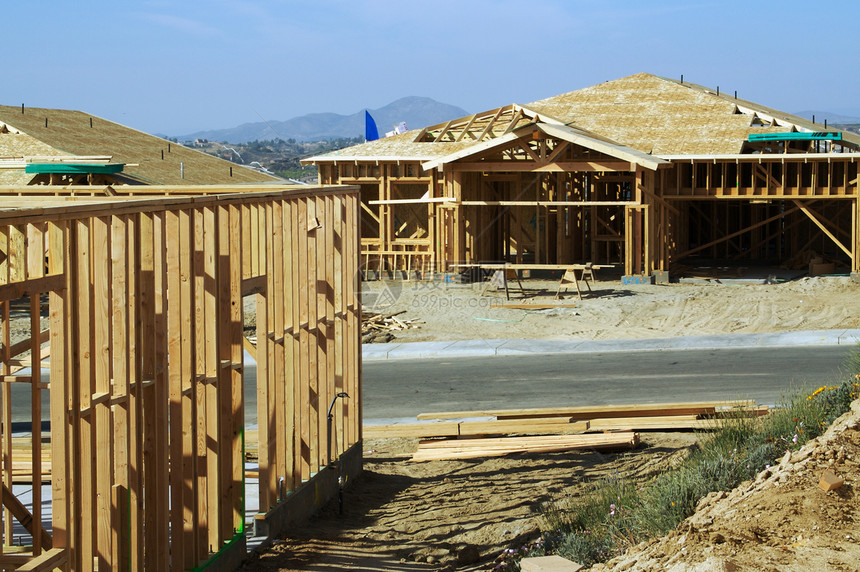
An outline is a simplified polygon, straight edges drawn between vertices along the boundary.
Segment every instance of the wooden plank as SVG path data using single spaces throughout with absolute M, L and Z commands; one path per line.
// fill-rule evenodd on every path
M 180 434 L 171 434 L 171 456 L 174 452 L 182 456 L 177 462 L 171 459 L 171 467 L 176 462 L 181 468 L 181 475 L 174 481 L 185 490 L 179 497 L 180 504 L 172 504 L 172 512 L 182 515 L 176 519 L 179 523 L 179 531 L 171 531 L 173 539 L 184 544 L 181 551 L 177 551 L 174 556 L 186 570 L 194 567 L 196 555 L 195 548 L 195 482 L 196 464 L 194 458 L 194 441 L 196 426 L 194 411 L 195 400 L 193 380 L 194 374 L 194 352 L 192 286 L 193 213 L 185 209 L 178 211 L 178 225 L 174 228 L 176 244 L 178 266 L 175 270 L 180 278 L 172 281 L 174 292 L 169 292 L 168 303 L 178 315 L 178 355 L 176 347 L 170 355 L 171 362 L 177 361 L 178 392 L 178 405 L 171 385 L 171 401 L 182 421 Z
M 181 290 L 182 274 L 181 270 L 182 240 L 178 211 L 167 211 L 166 216 L 166 248 L 167 302 L 167 349 L 171 358 L 168 365 L 170 442 L 169 446 L 170 466 L 184 468 L 184 442 L 185 424 L 191 422 L 184 417 L 183 399 L 182 324 L 183 313 Z M 187 504 L 185 487 L 184 470 L 171 470 L 170 477 L 171 506 L 175 508 L 170 512 L 172 557 L 179 563 L 188 561 L 185 551 L 192 546 L 185 544 L 185 516 L 184 509 Z
M 128 507 L 128 523 L 130 571 L 138 571 L 143 569 L 143 533 L 142 528 L 143 500 L 142 489 L 143 453 L 142 425 L 143 409 L 143 380 L 141 356 L 142 338 L 141 326 L 138 322 L 140 305 L 139 289 L 141 282 L 140 268 L 142 256 L 140 252 L 142 225 L 138 216 L 128 216 L 127 221 L 127 240 L 126 257 L 128 288 L 129 328 L 129 343 L 126 357 L 127 369 L 129 373 L 129 405 L 128 450 L 129 466 L 127 503 Z
M 296 374 L 297 339 L 291 334 L 298 325 L 293 319 L 295 299 L 295 280 L 294 267 L 299 264 L 303 254 L 297 250 L 297 241 L 295 233 L 301 231 L 295 221 L 296 206 L 293 201 L 281 201 L 281 223 L 277 230 L 283 246 L 283 256 L 278 256 L 280 276 L 277 286 L 277 295 L 281 299 L 280 320 L 283 336 L 283 354 L 284 360 L 279 384 L 282 388 L 282 397 L 279 403 L 281 409 L 278 413 L 278 445 L 283 461 L 283 469 L 280 473 L 291 487 L 296 483 L 299 466 L 296 443 L 297 419 L 296 403 L 297 393 L 296 386 L 301 383 Z M 286 329 L 290 330 L 289 336 Z
M 68 561 L 68 548 L 55 548 L 47 551 L 36 557 L 29 560 L 17 568 L 17 572 L 49 572 L 55 569 L 64 567 Z
M 527 434 L 557 434 L 580 433 L 589 429 L 589 422 L 572 422 L 568 419 L 562 418 L 547 418 L 549 419 L 500 421 L 495 420 L 481 421 L 439 422 L 408 424 L 376 425 L 367 425 L 363 427 L 364 437 L 368 439 L 376 439 L 402 437 L 418 437 L 422 438 L 484 435 Z
M 109 236 L 110 218 L 98 217 L 92 220 L 92 245 L 93 339 L 94 391 L 109 396 L 111 392 L 110 333 L 111 318 L 110 263 L 111 258 Z M 113 530 L 112 491 L 113 432 L 110 404 L 106 402 L 94 404 L 95 416 L 95 455 L 96 501 L 97 558 L 100 568 L 110 569 L 113 565 Z
M 219 476 L 218 499 L 219 526 L 217 547 L 232 537 L 234 525 L 233 518 L 233 482 L 232 459 L 234 435 L 232 404 L 232 383 L 231 310 L 230 232 L 229 205 L 219 205 L 216 210 L 216 232 L 217 256 L 215 276 L 217 281 L 214 293 L 216 300 L 218 326 L 217 335 L 217 356 L 218 360 L 217 379 L 217 419 L 216 446 Z
M 317 445 L 316 454 L 312 457 L 317 471 L 326 466 L 328 462 L 326 458 L 327 430 L 327 407 L 330 399 L 329 390 L 327 334 L 329 325 L 326 319 L 326 307 L 328 284 L 326 274 L 328 247 L 326 229 L 330 226 L 325 219 L 325 197 L 317 197 L 314 202 L 315 218 L 322 223 L 314 230 L 316 250 L 316 261 L 310 260 L 316 276 L 315 284 L 316 288 L 315 300 L 310 301 L 312 305 L 316 304 L 316 328 L 315 353 L 317 361 L 316 400 L 313 414 L 317 429 L 315 440 Z
M 205 362 L 205 426 L 207 493 L 208 528 L 207 532 L 208 554 L 217 551 L 220 545 L 222 523 L 220 519 L 221 493 L 221 475 L 219 469 L 219 409 L 218 396 L 220 363 L 219 362 L 219 344 L 221 324 L 218 319 L 218 274 L 218 229 L 216 208 L 205 208 L 203 212 L 204 222 L 204 262 L 205 282 L 204 286 Z
M 231 449 L 229 462 L 231 466 L 230 507 L 232 514 L 232 529 L 227 539 L 231 538 L 236 532 L 242 530 L 245 510 L 244 451 L 244 357 L 242 344 L 243 336 L 242 255 L 242 244 L 243 230 L 238 206 L 231 203 L 228 207 L 230 241 L 229 248 L 229 290 L 223 294 L 228 295 L 230 315 L 229 342 L 231 367 L 229 371 L 230 380 L 229 387 L 230 431 Z
M 719 428 L 724 424 L 725 420 L 721 419 L 700 419 L 695 415 L 678 415 L 673 416 L 638 417 L 601 419 L 590 419 L 589 431 L 618 431 L 661 430 L 667 431 L 692 429 L 701 430 L 707 430 Z
M 324 225 L 326 249 L 325 270 L 326 289 L 325 296 L 325 319 L 326 323 L 325 334 L 326 360 L 326 398 L 323 402 L 327 412 L 329 404 L 336 398 L 339 402 L 333 412 L 333 418 L 330 424 L 326 413 L 326 421 L 332 452 L 327 462 L 337 458 L 339 448 L 343 447 L 344 441 L 341 429 L 338 420 L 342 414 L 344 402 L 337 398 L 336 359 L 336 354 L 338 349 L 335 345 L 336 330 L 335 323 L 335 259 L 337 255 L 335 248 L 335 226 L 333 197 L 327 194 L 324 198 L 325 211 Z
M 574 450 L 598 450 L 628 448 L 635 448 L 639 443 L 638 434 L 626 432 L 624 433 L 607 433 L 596 435 L 547 436 L 488 439 L 463 439 L 432 442 L 421 442 L 418 449 L 411 459 L 413 461 L 450 460 L 500 456 L 519 453 L 538 453 Z
M 271 257 L 265 254 L 272 251 L 272 235 L 263 231 L 271 219 L 271 207 L 267 204 L 261 206 L 263 216 L 254 232 L 259 237 L 255 239 L 258 243 L 262 231 L 261 265 L 262 276 L 266 281 L 266 288 L 256 295 L 256 352 L 252 354 L 257 361 L 257 411 L 258 427 L 257 436 L 260 477 L 258 483 L 260 510 L 265 513 L 277 503 L 277 472 L 275 468 L 275 450 L 274 445 L 275 411 L 268 407 L 269 397 L 272 386 L 270 370 L 274 365 L 272 361 L 273 349 L 273 340 L 268 336 L 273 318 L 272 309 L 272 297 L 269 293 L 274 290 L 274 274 Z
M 128 303 L 128 273 L 127 228 L 125 216 L 113 216 L 110 220 L 110 271 L 111 279 L 110 302 L 110 353 L 114 395 L 125 398 L 113 408 L 113 443 L 112 468 L 114 477 L 111 484 L 113 494 L 111 520 L 114 524 L 111 531 L 111 562 L 129 562 L 129 534 L 123 525 L 129 518 L 128 496 L 129 476 L 129 373 L 127 357 L 129 348 L 128 339 L 130 309 Z
M 60 289 L 64 287 L 64 277 L 61 275 L 51 275 L 49 276 L 5 284 L 0 284 L 0 300 L 14 300 L 22 297 L 35 295 L 42 292 L 46 292 Z
M 572 419 L 560 417 L 560 418 L 516 420 L 470 421 L 459 422 L 460 435 L 487 435 L 510 434 L 562 434 L 583 432 L 589 429 L 589 423 L 585 421 L 574 422 Z
M 315 260 L 315 253 L 311 252 L 311 241 L 308 233 L 300 230 L 307 227 L 309 201 L 303 199 L 299 201 L 296 223 L 296 230 L 299 246 L 298 250 L 300 263 L 296 265 L 296 278 L 298 285 L 298 295 L 299 305 L 298 322 L 293 326 L 299 328 L 299 361 L 300 366 L 299 379 L 308 381 L 300 385 L 300 394 L 298 403 L 299 417 L 301 424 L 299 432 L 300 438 L 299 448 L 301 459 L 301 470 L 299 474 L 299 483 L 311 477 L 311 444 L 312 440 L 311 429 L 311 413 L 310 404 L 312 388 L 311 371 L 315 377 L 316 373 L 315 362 L 311 362 L 308 326 L 310 319 L 310 301 L 312 297 L 311 279 L 309 273 L 308 260 Z M 302 258 L 303 253 L 307 253 L 307 259 Z
M 798 200 L 791 201 L 809 218 L 811 219 L 816 226 L 818 226 L 821 231 L 846 254 L 848 255 L 849 259 L 853 256 L 851 249 L 847 248 L 815 215 L 808 207 Z
M 208 386 L 205 382 L 207 374 L 207 329 L 210 324 L 207 320 L 207 298 L 206 294 L 207 280 L 206 272 L 207 264 L 207 242 L 206 219 L 203 207 L 194 210 L 193 219 L 193 261 L 194 307 L 195 311 L 193 324 L 194 346 L 194 375 L 191 381 L 195 400 L 193 409 L 196 422 L 195 431 L 195 454 L 196 464 L 195 479 L 196 503 L 195 556 L 197 560 L 204 560 L 210 553 L 210 501 L 208 472 L 209 468 L 207 436 L 207 392 Z
M 74 474 L 68 457 L 69 439 L 69 421 L 65 414 L 68 409 L 68 402 L 70 395 L 70 379 L 68 347 L 69 339 L 72 333 L 68 327 L 66 299 L 69 290 L 49 291 L 49 314 L 50 346 L 53 354 L 50 364 L 50 378 L 55 384 L 49 393 L 49 401 L 51 425 L 51 466 L 58 469 L 57 474 L 52 476 L 51 484 L 52 506 L 52 540 L 59 546 L 69 546 L 70 540 L 69 536 L 71 515 L 70 508 L 71 486 L 69 475 Z M 48 258 L 49 272 L 54 273 L 64 269 L 64 260 L 70 253 L 64 224 L 49 223 L 48 230 L 49 254 Z
M 73 352 L 77 377 L 72 383 L 77 393 L 75 400 L 82 410 L 91 407 L 91 396 L 94 389 L 92 365 L 91 360 L 81 358 L 92 354 L 90 321 L 92 298 L 90 272 L 90 252 L 91 246 L 90 225 L 88 219 L 75 222 L 76 248 L 74 304 L 76 308 L 76 339 L 77 351 Z M 74 455 L 81 460 L 76 503 L 79 507 L 79 513 L 83 520 L 90 522 L 90 526 L 82 526 L 77 530 L 79 537 L 75 539 L 77 563 L 78 568 L 93 562 L 95 544 L 93 523 L 97 522 L 95 511 L 95 479 L 93 463 L 87 461 L 95 457 L 93 446 L 93 417 L 83 418 L 74 413 L 79 438 Z
M 576 420 L 597 418 L 646 416 L 655 415 L 686 414 L 709 415 L 718 410 L 747 409 L 755 406 L 754 400 L 730 400 L 726 401 L 713 401 L 643 404 L 634 404 L 595 406 L 579 406 L 515 409 L 503 409 L 425 413 L 417 415 L 417 419 L 422 420 L 479 417 L 496 417 L 500 419 L 511 419 L 533 417 L 550 417 L 555 416 L 570 417 Z
M 47 550 L 51 549 L 52 543 L 51 535 L 34 519 L 32 514 L 20 501 L 12 492 L 5 483 L 2 483 L 2 503 L 18 521 L 30 534 L 34 536 L 34 543 L 37 536 L 41 551 L 42 547 Z
M 431 422 L 433 423 L 410 424 L 376 425 L 363 425 L 363 439 L 379 439 L 409 437 L 420 437 L 424 438 L 435 437 L 454 437 L 459 435 L 459 422 Z
M 302 236 L 307 234 L 300 231 L 300 217 L 301 201 L 290 201 L 287 221 L 288 241 L 290 245 L 290 258 L 291 266 L 285 274 L 285 279 L 289 284 L 291 311 L 285 318 L 292 331 L 292 363 L 286 367 L 291 367 L 292 393 L 291 423 L 293 439 L 291 447 L 292 479 L 286 485 L 296 488 L 301 484 L 304 472 L 303 449 L 303 418 L 306 410 L 303 399 L 305 388 L 302 375 L 304 359 L 302 352 L 302 338 L 300 330 L 303 310 L 307 302 L 302 295 L 305 287 L 304 266 L 301 262 L 306 252 L 303 248 Z
M 169 482 L 170 469 L 169 460 L 169 425 L 163 421 L 169 418 L 169 385 L 167 377 L 168 369 L 166 301 L 167 293 L 166 280 L 165 211 L 153 213 L 153 261 L 154 293 L 152 309 L 155 315 L 154 326 L 154 360 L 155 367 L 154 376 L 153 409 L 155 428 L 153 459 L 155 466 L 155 481 L 145 485 L 151 489 L 151 500 L 156 506 L 155 514 L 156 522 L 149 525 L 156 528 L 156 546 L 164 546 L 169 544 L 170 503 Z M 155 556 L 155 566 L 160 569 L 168 569 L 171 555 L 165 551 L 159 551 Z

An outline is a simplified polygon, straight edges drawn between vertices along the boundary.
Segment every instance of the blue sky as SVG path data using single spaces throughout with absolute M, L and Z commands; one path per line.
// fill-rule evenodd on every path
M 537 0 L 330 1 L 114 0 L 32 0 L 4 5 L 1 104 L 83 110 L 147 132 L 177 135 L 265 120 L 280 120 L 315 112 L 351 113 L 381 107 L 405 95 L 425 96 L 475 112 L 513 103 L 525 103 L 642 71 L 691 81 L 789 112 L 811 109 L 860 116 L 860 59 L 857 54 L 860 1 L 827 1 Z

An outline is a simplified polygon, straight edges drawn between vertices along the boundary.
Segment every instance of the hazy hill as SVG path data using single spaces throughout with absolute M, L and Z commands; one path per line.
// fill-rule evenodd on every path
M 815 121 L 822 124 L 827 120 L 828 126 L 842 124 L 860 124 L 860 117 L 854 116 L 843 115 L 826 111 L 817 110 L 807 110 L 794 113 L 796 116 L 811 120 L 814 115 Z
M 248 123 L 233 128 L 201 131 L 175 137 L 180 141 L 204 139 L 234 143 L 280 139 L 285 140 L 294 139 L 298 141 L 315 141 L 334 138 L 364 136 L 364 109 L 350 115 L 341 115 L 333 113 L 322 113 L 310 114 L 283 121 L 275 121 Z M 413 96 L 399 99 L 379 109 L 369 110 L 377 124 L 380 136 L 402 121 L 406 122 L 409 129 L 421 128 L 468 115 L 462 108 L 438 102 L 430 98 Z

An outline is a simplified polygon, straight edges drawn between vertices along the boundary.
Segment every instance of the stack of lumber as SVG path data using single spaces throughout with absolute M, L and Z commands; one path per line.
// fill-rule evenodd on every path
M 411 459 L 415 461 L 445 460 L 500 456 L 517 453 L 544 453 L 579 449 L 596 450 L 635 448 L 639 442 L 638 434 L 631 432 L 621 432 L 596 435 L 559 435 L 470 439 L 450 439 L 419 442 L 418 449 Z
M 415 437 L 419 438 L 517 434 L 556 434 L 632 430 L 707 430 L 719 427 L 728 416 L 761 416 L 768 412 L 767 406 L 756 406 L 753 400 L 726 401 L 569 407 L 463 411 L 418 414 L 418 423 L 364 426 L 363 431 L 364 438 Z
M 364 335 L 374 331 L 398 331 L 418 327 L 417 324 L 424 323 L 416 320 L 399 319 L 397 316 L 406 312 L 406 309 L 395 313 L 385 314 L 362 312 L 362 324 L 361 333 Z
M 721 401 L 593 406 L 580 406 L 545 408 L 447 412 L 420 414 L 417 420 L 451 419 L 473 416 L 489 417 L 501 421 L 521 420 L 543 421 L 554 418 L 561 418 L 575 422 L 589 422 L 588 431 L 645 430 L 659 430 L 664 431 L 698 429 L 702 430 L 713 429 L 721 425 L 726 418 L 736 416 L 762 416 L 769 410 L 766 406 L 756 406 L 753 400 Z
M 32 442 L 31 438 L 13 437 L 11 445 L 11 474 L 13 483 L 32 483 L 32 471 L 33 467 L 32 458 Z M 43 484 L 49 484 L 51 477 L 51 449 L 49 439 L 42 442 L 40 455 L 41 461 L 41 471 Z
M 446 439 L 441 441 L 420 441 L 415 460 L 501 455 L 516 452 L 538 452 L 576 448 L 598 448 L 619 445 L 604 441 L 610 435 L 638 442 L 636 431 L 711 430 L 717 428 L 728 418 L 742 416 L 749 417 L 765 415 L 768 407 L 758 407 L 753 400 L 723 401 L 597 406 L 581 406 L 546 408 L 464 411 L 419 414 L 418 423 L 408 424 L 366 426 L 362 429 L 364 438 L 416 437 L 420 439 Z M 509 435 L 534 435 L 542 437 L 518 437 L 514 439 L 503 437 Z M 478 436 L 499 436 L 495 440 L 473 439 Z M 576 433 L 589 433 L 586 435 L 570 435 Z
M 525 435 L 582 433 L 589 429 L 588 422 L 575 421 L 570 418 L 555 417 L 551 418 L 497 420 L 471 420 L 409 424 L 378 425 L 364 426 L 363 435 L 366 439 L 405 437 L 455 437 L 515 434 Z

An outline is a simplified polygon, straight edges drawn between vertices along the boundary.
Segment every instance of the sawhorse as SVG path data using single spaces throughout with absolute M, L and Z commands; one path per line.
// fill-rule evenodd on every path
M 521 293 L 524 295 L 525 292 L 517 271 L 508 269 L 498 269 L 500 270 L 495 270 L 491 278 L 486 284 L 481 292 L 482 297 L 488 287 L 495 287 L 498 289 L 504 289 L 506 298 L 506 300 L 510 300 L 509 294 L 508 277 L 508 273 L 511 273 L 516 280 Z
M 593 268 L 592 263 L 587 263 L 581 266 L 579 265 L 566 269 L 560 281 L 558 290 L 555 299 L 560 299 L 562 288 L 571 283 L 575 286 L 579 299 L 582 300 L 582 293 L 579 286 L 579 280 L 577 277 L 577 270 L 581 271 L 580 280 L 581 278 L 591 295 L 592 291 L 589 282 L 594 280 Z

